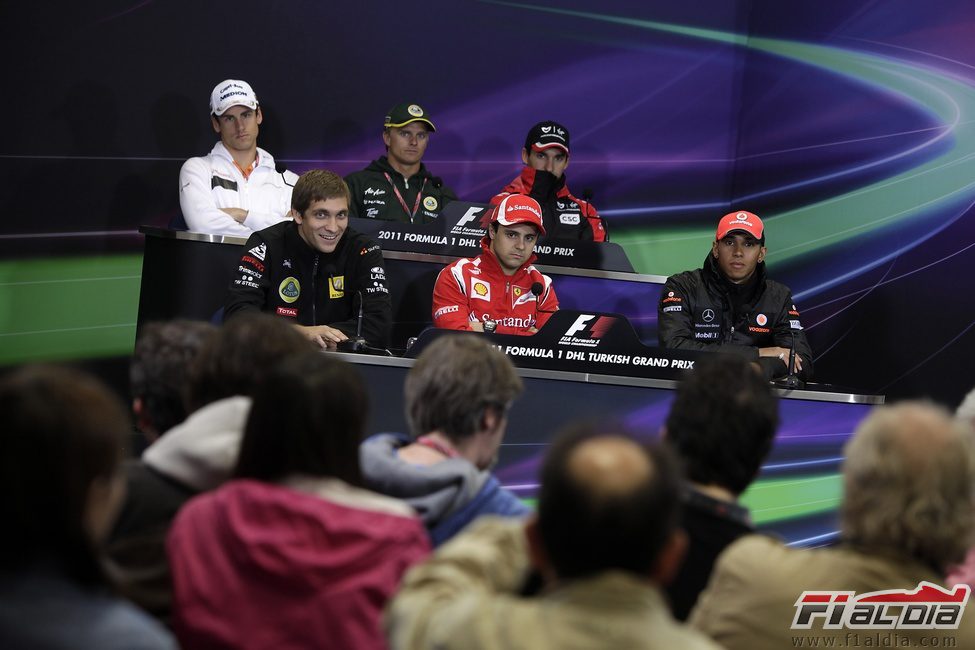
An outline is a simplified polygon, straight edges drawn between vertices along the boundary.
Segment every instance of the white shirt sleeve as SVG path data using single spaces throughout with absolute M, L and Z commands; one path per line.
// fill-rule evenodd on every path
M 179 182 L 180 207 L 189 231 L 203 233 L 248 237 L 252 232 L 252 228 L 240 224 L 229 215 L 216 207 L 211 190 L 211 171 L 203 158 L 191 158 L 185 162 L 180 171 Z

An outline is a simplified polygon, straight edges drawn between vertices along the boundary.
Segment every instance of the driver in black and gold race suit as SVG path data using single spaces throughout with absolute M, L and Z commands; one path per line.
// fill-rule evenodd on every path
M 391 108 L 385 118 L 382 135 L 387 154 L 372 162 L 363 170 L 349 174 L 346 178 L 351 193 L 350 216 L 422 224 L 437 219 L 446 204 L 457 198 L 454 192 L 443 184 L 441 179 L 432 175 L 422 163 L 431 133 L 436 130 L 428 114 L 417 103 L 404 103 Z
M 290 319 L 306 337 L 323 347 L 334 349 L 338 343 L 356 335 L 361 304 L 361 333 L 369 344 L 379 347 L 387 346 L 391 319 L 391 305 L 381 249 L 371 238 L 348 227 L 349 190 L 340 176 L 326 170 L 311 170 L 300 177 L 292 193 L 293 221 L 283 222 L 252 234 L 235 271 L 224 313 L 225 319 L 246 311 L 266 311 Z
M 812 377 L 812 353 L 800 321 L 800 316 L 788 287 L 767 278 L 764 259 L 766 255 L 764 225 L 757 215 L 745 211 L 726 214 L 719 222 L 712 248 L 702 268 L 673 275 L 666 280 L 658 307 L 658 338 L 662 347 L 738 353 L 757 363 L 768 380 L 788 375 L 790 350 L 795 345 L 795 372 L 803 382 Z

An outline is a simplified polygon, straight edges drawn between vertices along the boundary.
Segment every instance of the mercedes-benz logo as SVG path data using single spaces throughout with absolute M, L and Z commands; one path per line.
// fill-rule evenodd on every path
M 713 309 L 707 309 L 703 312 L 702 317 L 705 322 L 709 322 L 713 321 L 715 315 Z

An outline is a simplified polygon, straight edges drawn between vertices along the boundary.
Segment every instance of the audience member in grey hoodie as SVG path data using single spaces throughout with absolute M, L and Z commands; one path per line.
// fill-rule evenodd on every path
M 382 433 L 367 439 L 360 448 L 363 476 L 371 489 L 406 501 L 415 508 L 427 527 L 434 545 L 440 545 L 480 515 L 524 516 L 530 511 L 517 497 L 502 487 L 488 469 L 494 464 L 507 424 L 507 413 L 513 400 L 522 392 L 523 385 L 512 364 L 505 355 L 473 334 L 458 334 L 440 337 L 421 354 L 407 376 L 404 387 L 406 415 L 412 435 Z

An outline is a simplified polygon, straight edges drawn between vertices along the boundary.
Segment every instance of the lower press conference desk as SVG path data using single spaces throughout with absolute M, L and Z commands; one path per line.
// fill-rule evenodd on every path
M 823 390 L 779 390 L 781 423 L 774 447 L 758 479 L 743 497 L 758 527 L 776 533 L 792 544 L 813 545 L 834 542 L 837 528 L 836 511 L 842 494 L 839 473 L 843 445 L 872 406 L 883 402 L 883 397 L 852 394 Z M 554 370 L 531 367 L 537 358 L 512 356 L 526 389 L 513 407 L 495 471 L 502 483 L 524 499 L 535 498 L 540 462 L 553 435 L 568 424 L 583 419 L 604 423 L 619 422 L 647 439 L 655 438 L 665 419 L 678 382 L 674 379 L 608 374 L 606 365 L 575 359 L 576 370 Z M 372 397 L 370 431 L 405 431 L 403 381 L 414 359 L 334 353 L 357 366 L 368 383 Z M 658 352 L 640 356 L 647 358 L 670 358 Z

